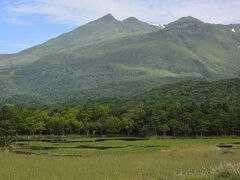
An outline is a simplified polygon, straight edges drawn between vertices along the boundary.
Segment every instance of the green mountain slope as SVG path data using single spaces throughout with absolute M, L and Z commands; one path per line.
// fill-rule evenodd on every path
M 109 14 L 95 21 L 91 22 L 76 29 L 71 32 L 62 35 L 56 38 L 51 39 L 45 43 L 28 49 L 21 52 L 21 53 L 0 57 L 0 68 L 4 68 L 15 65 L 22 65 L 31 63 L 35 61 L 40 57 L 48 54 L 65 51 L 69 51 L 94 44 L 98 43 L 104 40 L 109 39 L 121 37 L 133 34 L 153 32 L 159 30 L 160 28 L 140 21 L 135 18 L 129 18 L 123 21 L 119 21 L 114 18 L 111 14 Z
M 188 17 L 182 18 L 175 22 L 169 24 L 163 29 L 143 23 L 134 18 L 129 18 L 123 21 L 117 21 L 110 14 L 98 20 L 92 22 L 73 31 L 68 34 L 65 34 L 44 44 L 22 52 L 26 56 L 37 56 L 37 59 L 32 59 L 29 61 L 23 58 L 24 62 L 21 66 L 16 64 L 12 69 L 4 69 L 0 70 L 0 82 L 10 83 L 5 85 L 6 91 L 1 91 L 0 96 L 23 95 L 27 94 L 47 98 L 51 100 L 71 100 L 112 96 L 135 95 L 151 89 L 162 84 L 172 83 L 183 80 L 196 79 L 215 80 L 229 78 L 238 78 L 240 75 L 240 30 L 236 28 L 236 32 L 233 32 L 230 25 L 216 25 L 204 23 L 192 17 Z M 13 55 L 19 58 L 21 63 L 22 53 Z
M 199 103 L 206 103 L 227 102 L 230 104 L 236 104 L 240 105 L 240 79 L 233 79 L 229 80 L 223 80 L 211 82 L 197 81 L 191 81 L 181 82 L 177 84 L 166 85 L 159 88 L 154 89 L 149 92 L 145 93 L 141 95 L 136 98 L 138 101 L 142 101 L 150 103 L 155 101 L 159 103 L 188 103 L 192 102 Z
M 151 105 L 158 104 L 187 104 L 191 103 L 202 104 L 209 104 L 226 103 L 229 105 L 237 107 L 240 105 L 240 79 L 229 79 L 227 80 L 222 80 L 207 82 L 209 81 L 196 80 L 182 81 L 177 83 L 162 85 L 158 87 L 135 96 L 121 96 L 107 97 L 101 98 L 90 96 L 91 92 L 92 91 L 88 91 L 88 94 L 83 94 L 87 97 L 91 97 L 90 99 L 78 100 L 75 95 L 70 101 L 50 101 L 47 99 L 41 98 L 37 96 L 22 95 L 18 95 L 9 97 L 4 97 L 0 98 L 0 105 L 7 104 L 14 104 L 24 106 L 40 106 L 48 104 L 51 105 L 59 102 L 72 104 L 87 103 L 92 104 L 96 103 L 107 104 L 128 105 L 147 104 Z
M 209 82 L 205 81 L 183 81 L 178 83 L 172 84 L 163 85 L 157 88 L 155 88 L 149 91 L 133 97 L 109 98 L 103 98 L 98 101 L 103 103 L 130 104 L 160 104 L 195 103 L 199 104 L 202 103 L 221 103 L 225 102 L 231 105 L 240 106 L 240 79 L 230 79 L 228 80 L 222 80 Z

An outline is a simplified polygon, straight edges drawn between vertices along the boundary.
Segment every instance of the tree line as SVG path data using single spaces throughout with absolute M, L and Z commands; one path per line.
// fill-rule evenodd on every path
M 128 106 L 99 104 L 76 106 L 63 106 L 56 108 L 27 108 L 12 106 L 2 106 L 0 109 L 0 134 L 1 138 L 10 141 L 12 136 L 19 135 L 58 135 L 60 136 L 74 134 L 91 136 L 106 135 L 157 136 L 165 135 L 166 136 L 206 136 L 229 135 L 240 135 L 240 108 L 230 107 L 227 103 L 207 104 L 201 104 L 189 103 L 191 104 L 159 105 L 132 105 Z

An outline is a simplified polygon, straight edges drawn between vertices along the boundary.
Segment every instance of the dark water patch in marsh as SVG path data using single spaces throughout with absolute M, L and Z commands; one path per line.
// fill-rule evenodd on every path
M 46 153 L 38 153 L 30 151 L 24 150 L 13 150 L 15 151 L 11 151 L 16 154 L 27 155 L 31 155 L 44 156 L 59 157 L 83 157 L 83 155 L 76 155 L 66 154 L 62 154 Z M 86 158 L 86 155 L 85 156 Z
M 59 149 L 90 149 L 103 150 L 110 149 L 125 148 L 129 146 L 93 146 L 81 145 L 79 146 L 59 146 L 61 147 L 55 146 L 49 146 L 51 147 L 45 146 L 47 147 L 43 146 L 28 146 L 30 147 L 25 149 L 38 150 L 44 150 Z
M 136 141 L 145 140 L 149 140 L 145 138 L 135 137 L 118 137 L 116 138 L 100 138 L 95 140 L 96 142 L 101 141 L 117 140 L 130 141 Z
M 96 146 L 92 145 L 88 145 L 68 146 L 56 146 L 56 144 L 51 146 L 43 146 L 45 145 L 40 146 L 32 145 L 25 143 L 18 143 L 15 149 L 18 150 L 25 150 L 29 151 L 44 150 L 65 149 L 89 149 L 102 150 L 115 149 L 126 148 L 131 146 L 133 145 L 117 146 L 99 146 L 101 145 Z M 61 145 L 63 144 L 58 144 Z
M 166 147 L 158 145 L 145 144 L 145 145 L 141 143 L 140 144 L 132 143 L 125 143 L 122 141 L 143 141 L 148 139 L 129 137 L 131 138 L 124 137 L 110 138 L 106 137 L 108 138 L 88 139 L 61 139 L 63 138 L 55 139 L 57 138 L 49 139 L 39 139 L 37 140 L 35 139 L 31 141 L 19 141 L 15 143 L 15 147 L 13 151 L 11 152 L 20 154 L 18 153 L 32 154 L 39 153 L 39 155 L 45 155 L 52 154 L 53 152 L 58 154 L 62 152 L 68 154 L 68 155 L 74 153 L 87 153 L 92 150 L 100 151 L 118 149 L 122 149 L 126 148 L 135 149 L 143 148 L 145 149 L 149 148 L 150 149 L 155 148 L 159 149 L 160 148 L 166 148 Z M 112 142 L 106 143 L 101 143 L 101 141 L 113 141 L 113 145 Z M 83 144 L 81 143 L 86 143 L 87 144 Z M 80 144 L 75 144 L 78 143 Z
M 240 142 L 233 142 L 230 144 L 240 145 Z
M 150 145 L 146 146 L 135 146 L 133 147 L 140 148 L 158 148 L 169 147 L 167 146 L 153 145 Z
M 100 150 L 115 149 L 119 149 L 131 147 L 136 148 L 158 148 L 169 147 L 167 146 L 152 145 L 146 146 L 136 146 L 132 145 L 122 146 L 91 146 L 85 145 L 82 145 L 78 146 L 59 146 L 61 147 L 55 146 L 50 146 L 52 147 L 45 146 L 47 147 L 41 146 L 28 146 L 30 147 L 26 149 L 39 150 L 43 150 L 60 149 L 93 149 Z
M 89 139 L 73 139 L 57 138 L 52 138 L 36 139 L 18 139 L 17 142 L 41 142 L 58 143 L 78 143 L 93 142 L 110 141 L 114 140 L 131 141 L 147 140 L 146 138 L 132 137 L 118 137 L 116 138 L 105 138 Z
M 234 146 L 231 144 L 218 144 L 217 147 L 222 148 L 232 148 Z

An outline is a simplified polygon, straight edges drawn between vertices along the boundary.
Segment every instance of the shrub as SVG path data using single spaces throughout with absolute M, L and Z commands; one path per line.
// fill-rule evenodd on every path
M 214 177 L 217 180 L 239 180 L 240 178 L 240 163 L 236 164 L 230 163 L 222 163 L 216 170 Z
M 206 168 L 202 168 L 199 170 L 194 169 L 194 170 L 188 172 L 180 173 L 179 176 L 182 177 L 186 178 L 201 177 L 209 178 L 219 180 L 239 180 L 240 178 L 240 163 L 231 163 L 223 162 L 225 163 L 221 163 L 219 166 Z

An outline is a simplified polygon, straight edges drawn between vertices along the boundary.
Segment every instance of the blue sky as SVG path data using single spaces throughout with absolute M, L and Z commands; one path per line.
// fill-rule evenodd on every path
M 154 24 L 166 24 L 184 16 L 192 16 L 204 21 L 212 23 L 231 24 L 233 23 L 240 24 L 240 0 L 120 0 L 40 0 L 0 0 L 0 53 L 14 53 L 37 44 L 42 43 L 65 32 L 67 32 L 81 25 L 105 15 L 105 14 L 109 13 L 113 14 L 116 18 L 121 20 L 130 16 L 134 16 L 143 21 Z

